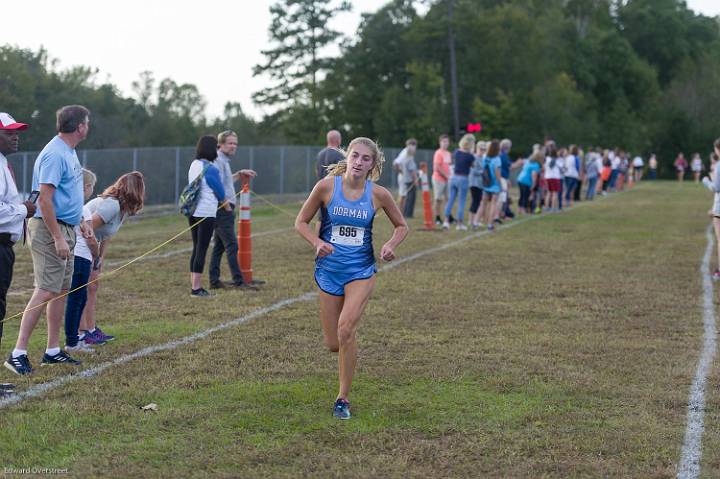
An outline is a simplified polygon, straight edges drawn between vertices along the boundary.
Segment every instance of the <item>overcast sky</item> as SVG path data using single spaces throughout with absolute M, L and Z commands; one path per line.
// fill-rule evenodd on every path
M 260 51 L 269 46 L 268 36 L 270 0 L 177 0 L 173 1 L 127 0 L 112 3 L 95 0 L 75 0 L 71 3 L 46 0 L 23 1 L 5 8 L 0 42 L 35 50 L 44 45 L 52 57 L 58 59 L 62 68 L 78 65 L 97 67 L 100 71 L 98 80 L 112 82 L 126 95 L 131 95 L 131 84 L 143 70 L 151 70 L 157 79 L 169 77 L 179 83 L 191 83 L 197 85 L 202 95 L 208 100 L 208 116 L 219 116 L 226 101 L 239 101 L 245 111 L 255 117 L 260 117 L 263 111 L 251 103 L 251 94 L 264 86 L 264 78 L 252 78 L 252 66 L 263 61 Z M 352 0 L 354 11 L 335 18 L 334 26 L 350 36 L 357 30 L 362 12 L 374 12 L 388 0 Z M 686 0 L 690 8 L 711 16 L 720 15 L 720 0 Z

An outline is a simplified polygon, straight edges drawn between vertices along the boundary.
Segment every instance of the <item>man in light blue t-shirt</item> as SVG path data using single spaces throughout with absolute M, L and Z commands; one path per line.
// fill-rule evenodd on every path
M 46 351 L 42 358 L 42 364 L 81 364 L 59 348 L 60 329 L 63 318 L 65 300 L 50 301 L 68 291 L 72 278 L 74 262 L 73 251 L 76 239 L 74 226 L 79 225 L 84 235 L 91 235 L 82 219 L 83 199 L 83 174 L 75 149 L 78 144 L 86 138 L 89 130 L 89 111 L 83 106 L 74 105 L 61 108 L 57 113 L 57 134 L 40 153 L 34 165 L 32 185 L 34 190 L 39 190 L 38 209 L 28 225 L 28 234 L 30 242 L 35 284 L 34 292 L 24 312 L 16 345 L 5 364 L 8 369 L 20 375 L 31 374 L 32 368 L 26 351 L 29 340 L 42 312 L 41 305 L 47 302 L 48 338 Z
M 54 191 L 49 192 L 56 221 L 70 224 L 74 226 L 80 224 L 82 218 L 83 196 L 83 183 L 82 168 L 75 149 L 69 145 L 59 136 L 55 136 L 39 154 L 33 167 L 32 189 L 40 191 L 42 196 L 42 185 L 52 186 Z M 42 200 L 39 201 L 40 206 L 34 216 L 38 218 L 44 218 Z

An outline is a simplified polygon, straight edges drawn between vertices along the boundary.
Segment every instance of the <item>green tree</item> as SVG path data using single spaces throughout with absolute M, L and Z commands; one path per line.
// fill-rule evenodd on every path
M 409 85 L 409 74 L 407 66 L 418 54 L 406 36 L 418 16 L 411 0 L 392 0 L 373 14 L 364 15 L 354 43 L 346 44 L 340 56 L 321 85 L 323 113 L 327 126 L 342 129 L 349 137 L 362 136 L 378 138 L 385 144 L 402 144 L 408 135 L 404 128 L 407 111 L 390 106 L 397 101 L 405 100 Z
M 710 47 L 718 48 L 718 23 L 712 19 L 701 15 L 697 15 L 687 8 L 686 2 L 681 0 L 627 0 L 618 10 L 618 19 L 623 34 L 630 42 L 637 53 L 657 68 L 661 84 L 666 85 L 670 82 L 679 67 L 686 58 L 696 59 Z
M 279 0 L 270 7 L 271 21 L 269 32 L 273 47 L 262 51 L 266 58 L 265 64 L 256 65 L 253 70 L 254 75 L 267 75 L 275 84 L 253 94 L 253 100 L 259 105 L 290 107 L 299 111 L 288 116 L 291 121 L 297 118 L 299 112 L 305 118 L 304 125 L 310 125 L 310 130 L 314 130 L 314 138 L 320 134 L 319 99 L 318 83 L 331 64 L 331 58 L 322 54 L 323 49 L 336 43 L 342 34 L 329 26 L 330 20 L 339 13 L 351 10 L 349 2 L 343 0 L 338 3 L 318 0 Z

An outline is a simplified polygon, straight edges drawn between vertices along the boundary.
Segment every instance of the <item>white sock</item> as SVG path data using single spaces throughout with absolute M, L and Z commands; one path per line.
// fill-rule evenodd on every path
M 25 350 L 14 349 L 12 353 L 12 357 L 15 358 L 16 358 L 23 355 L 27 355 L 27 351 Z
M 92 334 L 93 333 L 96 331 L 96 328 L 94 328 L 92 329 L 87 331 Z
M 50 348 L 46 349 L 46 354 L 50 356 L 52 356 L 56 355 L 60 353 L 60 348 L 58 347 L 54 348 Z

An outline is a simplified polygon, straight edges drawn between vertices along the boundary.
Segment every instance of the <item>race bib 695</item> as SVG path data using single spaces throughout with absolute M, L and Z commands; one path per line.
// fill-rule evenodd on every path
M 349 246 L 363 246 L 363 241 L 365 229 L 361 227 L 337 225 L 332 227 L 331 243 Z

